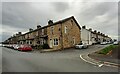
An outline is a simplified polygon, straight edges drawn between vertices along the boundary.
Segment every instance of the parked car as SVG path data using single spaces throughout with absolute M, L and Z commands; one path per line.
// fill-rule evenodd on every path
M 76 47 L 74 48 L 79 49 L 83 49 L 88 48 L 88 45 L 86 44 L 79 44 L 74 46 Z
M 12 46 L 15 44 L 10 44 L 9 43 L 8 48 L 13 48 L 11 49 L 15 48 Z
M 18 44 L 17 44 L 13 46 L 14 48 L 14 49 L 18 50 L 19 47 L 20 49 L 20 45 Z
M 29 45 L 20 45 L 18 49 L 18 50 L 23 51 L 32 51 L 32 47 Z
M 106 42 L 101 42 L 100 44 L 102 45 L 106 45 L 108 43 Z
M 107 44 L 111 44 L 110 40 L 108 43 L 107 41 Z
M 116 41 L 112 44 L 117 45 L 120 43 L 117 41 Z

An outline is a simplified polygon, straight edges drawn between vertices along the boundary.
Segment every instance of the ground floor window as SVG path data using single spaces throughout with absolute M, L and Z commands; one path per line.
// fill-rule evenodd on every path
M 20 43 L 21 44 L 23 44 L 22 40 Z
M 73 38 L 73 45 L 75 45 L 75 38 Z
M 32 41 L 30 41 L 29 44 L 32 44 Z
M 42 46 L 44 43 L 44 39 L 40 39 L 42 40 L 40 42 Z
M 28 40 L 27 42 L 26 40 L 26 44 L 29 44 Z
M 58 45 L 58 39 L 56 37 L 54 40 L 54 45 Z

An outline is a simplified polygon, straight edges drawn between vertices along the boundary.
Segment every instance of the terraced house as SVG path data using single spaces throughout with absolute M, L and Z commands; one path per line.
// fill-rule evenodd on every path
M 67 18 L 63 20 L 61 20 L 57 22 L 55 22 L 55 23 L 50 20 L 48 23 L 47 30 L 48 39 L 48 43 L 50 47 L 50 48 L 61 49 L 73 47 L 75 45 L 80 43 L 81 39 L 81 32 L 80 31 L 81 29 L 79 25 L 73 16 L 68 18 Z
M 90 45 L 99 43 L 107 41 L 108 42 L 110 42 L 112 39 L 104 34 L 96 31 L 97 30 L 92 31 L 92 28 L 86 29 L 86 26 L 82 26 L 82 29 L 80 26 L 74 17 L 75 16 L 72 16 L 65 19 L 61 20 L 60 20 L 56 22 L 53 22 L 53 20 L 49 20 L 47 25 L 42 27 L 39 24 L 36 29 L 33 30 L 31 27 L 29 30 L 29 32 L 28 32 L 24 34 L 23 35 L 20 31 L 16 36 L 11 37 L 7 40 L 4 42 L 11 44 L 28 44 L 34 47 L 47 44 L 50 48 L 55 49 L 62 49 L 74 47 L 76 45 L 82 42 L 83 44 L 87 44 Z
M 105 41 L 109 42 L 113 39 L 109 38 L 111 37 L 105 36 L 105 34 L 95 31 L 97 30 L 92 31 L 92 28 L 86 29 L 86 26 L 82 26 L 81 33 L 81 40 L 83 44 L 87 44 L 90 45 L 95 44 L 99 44 L 103 42 L 107 42 Z
M 39 25 L 38 24 L 37 29 L 33 30 L 34 29 L 29 29 L 29 32 L 28 32 L 24 34 L 19 35 L 17 42 L 19 44 L 28 44 L 33 46 L 40 45 L 48 44 L 50 48 L 57 49 L 62 49 L 67 48 L 74 47 L 74 45 L 79 44 L 81 40 L 81 33 L 80 31 L 81 29 L 75 18 L 72 15 L 71 17 L 55 22 L 54 22 L 51 20 L 48 21 L 48 25 L 42 27 Z

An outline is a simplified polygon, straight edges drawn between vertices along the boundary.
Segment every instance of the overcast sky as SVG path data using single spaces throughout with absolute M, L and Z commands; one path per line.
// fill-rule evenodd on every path
M 113 38 L 117 38 L 118 34 L 118 3 L 116 2 L 77 2 L 74 1 L 70 2 L 2 2 L 2 5 L 0 3 L 0 7 L 1 5 L 2 7 L 2 32 L 0 29 L 0 39 L 2 36 L 2 41 L 6 40 L 7 38 L 20 31 L 23 32 L 27 32 L 29 28 L 37 29 L 36 28 L 36 27 L 39 23 L 42 27 L 43 26 L 47 25 L 48 20 L 51 19 L 54 21 L 58 21 L 61 19 L 68 18 L 66 17 L 74 16 L 80 25 L 81 26 L 86 25 L 87 28 L 91 28 L 94 30 L 100 31 L 100 32 L 105 34 L 108 35 Z M 0 12 L 1 14 L 1 10 Z

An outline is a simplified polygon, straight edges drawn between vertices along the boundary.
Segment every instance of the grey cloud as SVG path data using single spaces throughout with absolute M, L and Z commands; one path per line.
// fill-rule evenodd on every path
M 120 37 L 120 1 L 118 4 L 118 34 Z M 120 41 L 120 38 L 119 39 Z
M 114 2 L 100 2 L 102 3 L 97 2 L 92 5 L 86 6 L 86 8 L 85 8 L 79 13 L 79 17 L 83 17 L 80 19 L 84 20 L 82 22 L 86 21 L 84 22 L 88 21 L 87 22 L 93 21 L 91 20 L 93 19 L 97 16 L 101 16 L 102 15 L 111 13 L 110 14 L 112 13 L 110 12 L 114 12 L 115 4 Z M 109 12 L 110 13 L 108 13 L 108 12 Z M 114 17 L 115 16 L 113 16 L 113 17 Z M 112 16 L 111 16 L 111 17 L 112 17 Z
M 79 17 L 80 19 L 79 20 L 82 25 L 85 25 L 91 27 L 100 31 L 107 34 L 111 34 L 116 35 L 117 31 L 117 27 L 116 29 L 117 25 L 117 15 L 118 17 L 117 12 L 117 3 L 113 2 L 103 2 L 105 3 L 101 2 L 103 3 L 95 3 L 91 6 L 88 5 L 84 10 L 83 8 L 83 11 L 79 13 Z M 99 19 L 101 20 L 105 19 L 105 21 L 100 21 L 100 22 L 96 19 L 95 18 L 100 16 L 101 18 Z M 102 16 L 104 16 L 105 14 L 105 17 L 101 17 Z
M 69 4 L 66 2 L 53 2 L 52 4 L 56 11 L 59 12 L 64 12 L 69 9 Z
M 115 35 L 116 31 L 115 28 L 116 30 L 117 10 L 116 4 L 118 3 L 110 2 L 100 2 L 102 3 L 96 2 L 91 2 L 87 4 L 85 3 L 80 3 L 83 6 L 80 10 L 79 7 L 80 7 L 79 3 L 77 5 L 72 3 L 70 4 L 67 2 L 50 2 L 44 3 L 46 2 L 41 3 L 29 2 L 4 2 L 2 6 L 2 22 L 3 26 L 6 26 L 13 29 L 17 32 L 20 31 L 28 31 L 28 28 L 32 28 L 34 29 L 39 24 L 41 24 L 41 26 L 47 25 L 47 22 L 49 19 L 58 20 L 65 17 L 72 15 L 75 15 L 76 18 L 81 25 L 85 25 L 92 28 L 100 31 L 107 34 Z M 99 23 L 97 19 L 94 19 L 99 16 L 104 16 L 104 15 L 106 16 L 105 21 L 100 22 Z M 7 31 L 9 32 L 4 32 L 4 34 L 3 38 L 7 36 L 12 35 L 10 32 L 12 31 Z M 103 17 L 99 19 L 101 20 L 105 18 Z M 78 11 L 73 11 L 76 10 Z M 74 7 L 75 5 L 75 9 Z M 90 4 L 91 3 L 93 4 Z M 107 30 L 109 31 L 106 31 Z
M 47 15 L 43 13 L 45 12 L 38 11 L 31 7 L 30 4 L 31 3 L 24 3 L 22 2 L 18 3 L 12 2 L 14 3 L 10 2 L 12 3 L 7 2 L 9 3 L 3 3 L 3 9 L 2 14 L 3 12 L 2 16 L 3 15 L 2 19 L 2 23 L 5 25 L 12 26 L 18 28 L 32 28 L 30 27 L 34 28 L 38 23 L 41 23 L 43 26 L 45 24 L 47 19 L 45 15 Z

